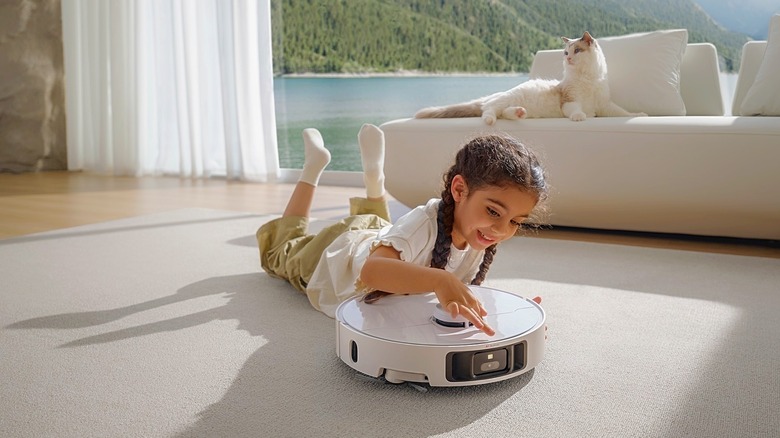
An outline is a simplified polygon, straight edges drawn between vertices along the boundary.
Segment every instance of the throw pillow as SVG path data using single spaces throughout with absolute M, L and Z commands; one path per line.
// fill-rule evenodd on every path
M 608 68 L 609 83 L 612 100 L 625 109 L 632 112 L 644 112 L 652 116 L 679 116 L 686 115 L 685 105 L 680 92 L 680 71 L 682 60 L 688 41 L 688 33 L 686 29 L 673 29 L 611 37 L 597 38 L 605 56 Z
M 741 115 L 746 116 L 759 115 L 780 116 L 780 75 L 777 74 L 780 70 L 780 14 L 774 16 L 770 19 L 769 32 L 765 53 L 754 82 L 748 91 L 741 106 Z

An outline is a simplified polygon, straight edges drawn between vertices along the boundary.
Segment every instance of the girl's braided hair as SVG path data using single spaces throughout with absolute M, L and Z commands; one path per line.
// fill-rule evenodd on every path
M 544 171 L 534 152 L 512 137 L 493 134 L 475 137 L 457 152 L 455 162 L 443 176 L 443 188 L 437 218 L 437 237 L 432 254 L 431 267 L 442 269 L 446 267 L 452 242 L 451 236 L 454 219 L 455 202 L 451 192 L 452 179 L 457 175 L 462 175 L 470 192 L 486 187 L 501 187 L 514 186 L 527 193 L 533 194 L 538 200 L 533 212 L 537 214 L 544 210 L 544 202 L 547 198 L 548 192 Z M 478 272 L 470 283 L 479 286 L 484 280 L 496 253 L 496 244 L 487 247 Z M 374 291 L 365 295 L 363 299 L 368 303 L 374 302 L 388 292 Z M 538 223 L 536 219 L 532 217 L 529 222 Z

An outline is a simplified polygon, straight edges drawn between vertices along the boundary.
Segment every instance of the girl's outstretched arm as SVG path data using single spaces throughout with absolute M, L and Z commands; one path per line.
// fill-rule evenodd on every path
M 469 288 L 451 273 L 441 269 L 420 266 L 400 260 L 400 255 L 393 247 L 383 246 L 375 249 L 365 262 L 360 275 L 361 281 L 370 288 L 392 293 L 407 294 L 434 292 L 442 306 L 454 316 L 459 314 L 467 319 L 476 327 L 491 336 L 496 332 L 482 319 L 487 313 Z

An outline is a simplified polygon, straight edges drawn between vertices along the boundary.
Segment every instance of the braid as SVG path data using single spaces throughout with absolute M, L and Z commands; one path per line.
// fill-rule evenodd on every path
M 452 220 L 447 221 L 446 207 L 442 201 L 439 207 L 437 215 L 437 235 L 434 247 L 432 251 L 431 267 L 442 269 L 446 267 L 450 252 L 452 240 L 451 236 Z
M 372 304 L 377 301 L 384 296 L 391 295 L 391 293 L 379 290 L 375 290 L 370 292 L 369 292 L 362 297 L 362 301 L 368 304 Z
M 454 219 L 454 212 L 455 202 L 449 190 L 450 183 L 452 176 L 451 172 L 445 176 L 445 188 L 442 192 L 437 214 L 437 235 L 434 247 L 432 253 L 431 267 L 445 269 L 449 257 L 452 241 L 452 236 L 451 236 Z
M 492 263 L 498 246 L 494 244 L 486 248 L 479 270 L 471 282 L 472 285 L 481 285 L 485 278 L 490 267 Z

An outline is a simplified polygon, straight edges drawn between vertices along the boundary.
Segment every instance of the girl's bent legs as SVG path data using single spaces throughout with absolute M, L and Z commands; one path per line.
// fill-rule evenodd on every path
M 383 165 L 384 161 L 384 134 L 376 126 L 365 124 L 358 136 L 361 152 L 368 198 L 354 198 L 350 200 L 351 216 L 324 229 L 316 235 L 307 234 L 311 205 L 319 178 L 330 160 L 330 153 L 325 147 L 320 133 L 315 129 L 304 129 L 305 160 L 300 178 L 289 200 L 282 217 L 264 224 L 257 232 L 257 237 L 262 267 L 269 275 L 287 280 L 299 291 L 304 292 L 322 254 L 330 243 L 348 230 L 365 229 L 378 229 L 390 223 L 389 207 L 385 198 Z
M 367 199 L 379 204 L 359 208 L 351 206 L 352 214 L 358 214 L 373 213 L 389 220 L 389 214 L 386 207 L 384 181 L 384 134 L 376 125 L 364 124 L 358 135 Z M 301 176 L 289 200 L 282 217 L 292 216 L 309 217 L 315 190 L 321 175 L 330 160 L 330 153 L 325 147 L 320 133 L 316 129 L 311 128 L 303 130 L 303 137 L 305 149 L 305 160 Z M 358 210 L 362 213 L 354 213 Z

